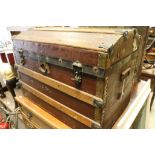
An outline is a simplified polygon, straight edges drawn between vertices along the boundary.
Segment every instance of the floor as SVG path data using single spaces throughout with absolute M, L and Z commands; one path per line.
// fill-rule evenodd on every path
M 0 104 L 3 104 L 1 103 L 5 104 L 10 111 L 14 111 L 14 106 L 15 106 L 13 98 L 8 90 L 6 93 L 5 91 L 6 98 L 1 99 L 0 97 Z M 25 129 L 25 126 L 22 120 L 22 116 L 20 115 L 19 114 L 18 125 L 18 129 Z M 16 95 L 19 96 L 22 94 L 21 89 L 15 89 Z

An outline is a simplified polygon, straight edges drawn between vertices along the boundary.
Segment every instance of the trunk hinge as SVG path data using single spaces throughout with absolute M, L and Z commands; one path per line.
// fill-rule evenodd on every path
M 82 82 L 83 68 L 81 63 L 77 60 L 78 61 L 73 62 L 72 67 L 73 65 L 74 78 L 71 79 L 75 81 L 75 83 L 76 87 L 79 88 L 81 86 Z

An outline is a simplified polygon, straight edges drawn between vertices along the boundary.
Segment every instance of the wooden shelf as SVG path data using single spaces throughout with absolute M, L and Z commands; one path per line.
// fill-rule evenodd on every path
M 150 104 L 152 96 L 150 85 L 150 80 L 146 81 L 142 81 L 138 83 L 137 88 L 137 89 L 133 91 L 130 102 L 120 117 L 115 124 L 114 123 L 113 129 L 127 129 L 132 128 L 132 126 L 135 121 L 139 115 L 143 107 L 145 106 L 145 112 L 144 112 L 146 116 L 143 121 L 143 127 L 141 128 L 147 128 L 148 118 L 148 114 L 150 110 Z M 137 123 L 139 123 L 138 121 Z

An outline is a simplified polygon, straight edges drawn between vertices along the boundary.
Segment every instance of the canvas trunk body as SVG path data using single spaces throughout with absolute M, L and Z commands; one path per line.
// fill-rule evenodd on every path
M 71 128 L 111 128 L 129 102 L 131 90 L 134 82 L 137 63 L 136 60 L 141 43 L 140 37 L 135 29 L 120 29 L 122 30 L 105 28 L 103 29 L 51 29 L 47 31 L 39 30 L 34 30 L 23 32 L 13 39 L 15 55 L 20 79 L 22 83 L 23 92 L 25 97 L 44 110 Z

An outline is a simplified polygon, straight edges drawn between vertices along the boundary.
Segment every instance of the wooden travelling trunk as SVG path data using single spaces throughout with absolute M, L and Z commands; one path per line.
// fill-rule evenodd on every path
M 65 28 L 51 28 L 44 30 L 32 30 L 23 32 L 13 38 L 14 47 L 14 51 L 20 79 L 22 84 L 24 98 L 42 109 L 63 123 L 70 128 L 111 128 L 126 107 L 129 101 L 132 88 L 134 82 L 137 62 L 136 62 L 139 52 L 139 48 L 141 48 L 141 40 L 139 35 L 135 29 L 93 28 L 81 28 L 77 29 Z M 23 106 L 24 100 L 17 98 L 16 100 Z

